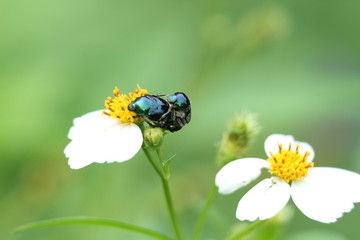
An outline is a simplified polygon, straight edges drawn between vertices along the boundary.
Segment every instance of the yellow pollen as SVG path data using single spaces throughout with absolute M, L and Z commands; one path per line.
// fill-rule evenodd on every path
M 118 88 L 116 87 L 113 92 L 114 96 L 114 98 L 108 97 L 105 101 L 105 105 L 106 109 L 104 111 L 103 109 L 103 114 L 107 115 L 123 123 L 137 123 L 139 120 L 139 118 L 135 118 L 133 117 L 137 115 L 133 112 L 128 110 L 128 106 L 131 102 L 140 97 L 148 94 L 148 91 L 144 89 L 141 89 L 139 85 L 137 85 L 137 90 L 136 88 L 135 92 L 130 92 L 128 96 L 124 94 L 121 94 Z
M 271 152 L 271 157 L 266 160 L 270 162 L 270 173 L 279 177 L 283 179 L 287 182 L 294 180 L 298 180 L 308 175 L 308 169 L 314 166 L 313 162 L 308 162 L 307 159 L 311 152 L 306 152 L 303 157 L 299 152 L 300 145 L 295 145 L 295 149 L 293 151 L 290 143 L 288 149 L 283 149 L 281 144 L 277 144 L 279 145 L 279 150 L 274 156 Z

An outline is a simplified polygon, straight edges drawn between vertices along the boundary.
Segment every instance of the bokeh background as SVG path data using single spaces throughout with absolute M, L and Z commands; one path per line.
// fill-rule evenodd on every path
M 256 113 L 263 129 L 247 156 L 264 157 L 263 140 L 271 133 L 293 134 L 297 139 L 311 143 L 316 151 L 315 165 L 340 167 L 360 173 L 360 2 L 355 0 L 335 1 L 283 1 L 219 0 L 207 1 L 123 0 L 2 0 L 0 7 L 0 239 L 150 239 L 142 236 L 119 230 L 90 226 L 56 227 L 14 235 L 9 232 L 18 225 L 48 218 L 79 215 L 107 217 L 141 225 L 171 234 L 171 228 L 159 180 L 142 153 L 126 163 L 94 164 L 80 170 L 70 170 L 62 151 L 68 142 L 67 134 L 74 118 L 91 111 L 103 108 L 104 101 L 116 85 L 125 93 L 134 90 L 137 83 L 154 94 L 184 91 L 191 98 L 193 111 L 191 123 L 175 134 L 167 134 L 164 146 L 164 156 L 177 155 L 172 165 L 171 185 L 175 203 L 185 235 L 189 236 L 195 219 L 213 182 L 217 169 L 214 159 L 217 146 L 228 121 L 238 112 L 246 110 Z M 294 207 L 292 217 L 284 227 L 282 239 L 338 239 L 356 239 L 360 234 L 360 207 L 358 203 L 354 210 L 334 224 L 321 224 L 306 218 Z M 217 197 L 207 223 L 202 239 L 222 239 L 237 222 L 234 215 L 238 201 L 248 188 L 230 195 Z M 359 188 L 350 184 L 346 187 Z

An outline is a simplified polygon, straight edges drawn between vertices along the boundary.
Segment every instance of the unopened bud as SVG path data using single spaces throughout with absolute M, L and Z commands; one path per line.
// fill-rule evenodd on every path
M 223 136 L 219 149 L 217 156 L 217 161 L 220 166 L 224 166 L 226 164 L 243 156 L 258 133 L 260 128 L 258 124 L 256 119 L 256 115 L 249 113 L 241 113 L 232 119 L 226 131 Z
M 145 145 L 148 147 L 155 149 L 161 146 L 164 136 L 164 132 L 162 128 L 157 127 L 155 128 L 149 127 L 145 129 L 143 134 L 144 138 Z

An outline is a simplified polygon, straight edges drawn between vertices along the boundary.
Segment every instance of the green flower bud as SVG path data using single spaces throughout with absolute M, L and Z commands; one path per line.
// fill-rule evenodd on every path
M 143 133 L 144 138 L 144 142 L 147 147 L 155 149 L 160 147 L 162 143 L 164 136 L 164 130 L 161 128 L 157 127 L 153 128 L 154 127 L 149 127 L 145 129 Z
M 255 137 L 259 132 L 260 128 L 257 122 L 256 115 L 249 113 L 241 113 L 231 120 L 229 124 L 228 128 L 224 134 L 220 145 L 216 160 L 219 165 L 223 166 L 228 163 L 241 157 L 248 149 L 250 145 L 253 141 Z

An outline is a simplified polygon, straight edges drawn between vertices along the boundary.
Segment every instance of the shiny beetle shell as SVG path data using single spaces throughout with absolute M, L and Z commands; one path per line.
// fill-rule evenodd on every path
M 135 99 L 130 105 L 129 103 L 128 109 L 136 113 L 137 117 L 140 117 L 152 127 L 159 127 L 169 131 L 174 132 L 179 130 L 185 125 L 190 122 L 191 116 L 191 106 L 190 102 L 188 98 L 183 92 L 177 92 L 171 95 L 148 95 Z

